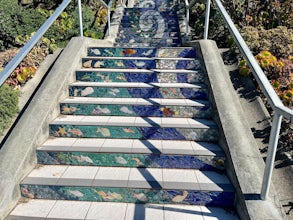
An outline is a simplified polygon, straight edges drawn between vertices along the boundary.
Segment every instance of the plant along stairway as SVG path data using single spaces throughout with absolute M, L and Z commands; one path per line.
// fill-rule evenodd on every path
M 213 110 L 208 99 L 207 88 L 196 49 L 191 47 L 181 47 L 180 35 L 175 11 L 172 5 L 164 1 L 155 3 L 150 1 L 146 3 L 137 3 L 136 8 L 126 8 L 121 23 L 119 33 L 116 39 L 116 47 L 109 48 L 97 47 L 88 48 L 87 57 L 82 59 L 82 68 L 76 71 L 77 81 L 69 85 L 69 97 L 60 103 L 60 116 L 50 123 L 50 137 L 37 151 L 39 166 L 26 177 L 21 184 L 22 196 L 30 198 L 29 202 L 16 207 L 9 217 L 11 219 L 35 217 L 62 219 L 186 219 L 207 219 L 212 216 L 221 219 L 238 219 L 233 212 L 226 212 L 221 207 L 230 208 L 234 205 L 235 193 L 233 187 L 225 174 L 225 156 L 217 143 L 219 134 L 217 124 L 212 120 Z M 156 21 L 154 26 L 152 19 Z

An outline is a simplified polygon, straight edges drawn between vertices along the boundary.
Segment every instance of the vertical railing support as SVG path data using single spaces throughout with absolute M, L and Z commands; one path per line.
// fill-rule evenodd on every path
M 186 29 L 185 32 L 186 30 L 185 34 L 186 38 L 188 36 L 189 28 L 189 10 L 190 8 L 188 0 L 185 0 L 186 12 L 186 19 L 185 17 L 186 21 L 185 19 L 186 27 Z
M 78 8 L 79 20 L 80 32 L 80 36 L 83 37 L 83 28 L 82 15 L 82 11 L 81 0 L 78 0 Z
M 110 19 L 111 21 L 110 12 L 110 7 L 112 7 L 108 5 L 107 10 L 107 18 L 108 20 L 107 24 L 108 22 L 108 27 L 107 34 L 109 37 L 110 33 Z
M 207 40 L 208 38 L 209 24 L 210 10 L 211 0 L 207 0 L 206 6 L 205 19 L 204 34 L 204 39 Z
M 261 198 L 262 200 L 266 200 L 268 195 L 271 181 L 272 174 L 274 166 L 274 162 L 278 143 L 278 138 L 281 126 L 281 124 L 283 116 L 277 113 L 276 112 L 273 118 L 273 122 L 270 134 L 269 146 L 268 151 L 264 173 L 262 185 L 261 194 Z

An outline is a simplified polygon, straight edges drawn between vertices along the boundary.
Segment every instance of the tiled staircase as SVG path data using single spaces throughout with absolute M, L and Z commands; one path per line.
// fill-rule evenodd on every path
M 173 5 L 164 1 L 157 1 L 155 6 L 151 1 L 141 2 L 134 8 L 125 8 L 116 40 L 116 47 L 109 48 L 95 47 L 88 48 L 87 57 L 82 58 L 82 68 L 76 71 L 76 82 L 69 85 L 69 97 L 60 103 L 60 116 L 50 123 L 50 138 L 37 150 L 38 166 L 23 181 L 20 185 L 22 196 L 30 199 L 25 203 L 19 204 L 10 215 L 8 219 L 123 219 L 237 219 L 233 209 L 235 194 L 233 187 L 225 174 L 225 155 L 217 144 L 219 134 L 217 124 L 211 119 L 214 113 L 208 98 L 208 91 L 204 81 L 204 75 L 196 49 L 191 47 L 182 47 L 176 12 Z M 157 21 L 153 27 L 152 19 Z

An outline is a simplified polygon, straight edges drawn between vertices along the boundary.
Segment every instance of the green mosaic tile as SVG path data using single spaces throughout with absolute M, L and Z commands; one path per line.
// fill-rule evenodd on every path
M 111 202 L 145 203 L 164 204 L 175 204 L 198 205 L 209 205 L 213 206 L 216 205 L 222 207 L 234 205 L 235 195 L 234 191 L 224 192 L 208 192 L 210 191 L 203 192 L 192 190 L 180 190 L 150 189 L 119 188 L 103 187 L 86 187 L 64 186 L 29 185 L 21 184 L 21 190 L 22 196 L 29 198 L 40 199 L 58 199 L 67 200 L 88 201 Z

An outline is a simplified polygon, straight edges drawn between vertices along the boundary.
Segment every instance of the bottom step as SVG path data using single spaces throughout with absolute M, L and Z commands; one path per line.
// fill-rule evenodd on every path
M 119 203 L 103 202 L 66 201 L 60 200 L 28 200 L 27 202 L 19 204 L 11 213 L 6 220 L 20 220 L 37 219 L 83 219 L 115 220 L 182 220 L 180 219 L 189 220 L 210 220 L 214 219 L 227 220 L 237 220 L 238 218 L 234 210 L 226 210 L 219 208 L 201 206 L 179 205 L 168 205 L 146 204 Z

